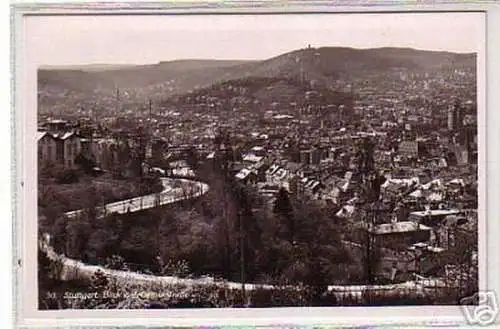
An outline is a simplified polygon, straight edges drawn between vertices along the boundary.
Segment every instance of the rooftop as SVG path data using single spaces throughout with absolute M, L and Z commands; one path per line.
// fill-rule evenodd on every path
M 256 156 L 255 154 L 249 153 L 250 154 L 245 154 L 243 157 L 243 161 L 253 162 L 257 163 L 264 159 L 263 158 L 262 156 Z
M 434 216 L 441 216 L 456 215 L 460 213 L 460 211 L 459 210 L 441 209 L 437 209 L 435 210 L 419 211 L 411 212 L 410 215 L 419 216 L 417 217 Z
M 430 227 L 410 221 L 406 221 L 402 222 L 399 222 L 383 224 L 378 225 L 371 231 L 375 234 L 379 235 L 395 233 L 402 233 L 420 231 L 430 231 L 431 229 Z
M 68 123 L 68 121 L 59 119 L 54 119 L 49 121 L 48 120 L 47 124 L 64 124 Z
M 38 131 L 36 135 L 36 138 L 37 142 L 46 135 L 49 133 L 46 132 Z
M 251 171 L 245 168 L 243 169 L 239 172 L 236 174 L 236 178 L 240 179 L 244 179 L 250 175 L 251 173 Z
M 63 140 L 68 138 L 76 134 L 73 132 L 68 132 L 64 133 L 61 137 L 60 135 L 60 139 L 64 139 Z

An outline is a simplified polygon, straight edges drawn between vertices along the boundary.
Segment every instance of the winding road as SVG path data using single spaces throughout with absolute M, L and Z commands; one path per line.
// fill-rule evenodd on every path
M 63 265 L 61 280 L 68 280 L 91 277 L 95 272 L 100 271 L 116 279 L 118 283 L 155 285 L 159 289 L 174 285 L 212 285 L 234 289 L 241 289 L 242 283 L 235 282 L 219 281 L 209 277 L 193 279 L 187 279 L 170 276 L 159 276 L 127 271 L 106 269 L 102 266 L 86 264 L 78 260 L 72 259 L 57 253 L 50 244 L 50 236 L 46 234 L 40 243 L 40 247 L 51 260 L 59 260 Z M 135 212 L 173 203 L 205 194 L 210 189 L 207 184 L 189 179 L 183 179 L 161 178 L 164 189 L 161 192 L 107 204 L 99 215 L 103 217 L 107 214 L 114 213 L 123 214 L 129 212 Z M 432 289 L 443 287 L 444 283 L 441 279 L 427 279 L 425 280 L 411 281 L 398 284 L 373 286 L 357 285 L 344 286 L 340 285 L 332 285 L 327 288 L 337 294 L 360 294 L 367 289 L 380 290 L 411 289 L 417 291 L 423 291 L 427 288 Z M 265 285 L 245 284 L 245 290 L 264 289 L 273 289 L 273 285 Z M 84 210 L 78 210 L 65 213 L 70 218 L 78 217 Z
M 98 215 L 102 216 L 106 214 L 114 213 L 123 214 L 129 212 L 135 212 L 173 203 L 190 198 L 198 197 L 206 193 L 209 188 L 207 184 L 187 179 L 160 178 L 164 189 L 161 192 L 133 198 L 121 201 L 110 203 L 105 206 L 105 211 Z M 70 218 L 78 217 L 84 210 L 77 210 L 65 213 L 66 216 Z

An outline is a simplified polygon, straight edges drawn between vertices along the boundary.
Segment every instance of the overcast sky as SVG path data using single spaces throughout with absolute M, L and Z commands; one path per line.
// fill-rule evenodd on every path
M 26 22 L 27 36 L 26 46 L 29 60 L 36 61 L 37 65 L 66 65 L 115 63 L 128 64 L 153 63 L 160 61 L 191 58 L 203 59 L 265 59 L 293 50 L 306 47 L 309 43 L 312 47 L 331 46 L 341 46 L 361 48 L 390 47 L 408 47 L 431 50 L 443 50 L 455 52 L 477 52 L 484 41 L 484 16 L 479 13 L 449 13 L 399 14 L 348 14 L 280 15 L 169 16 L 75 16 L 29 17 Z

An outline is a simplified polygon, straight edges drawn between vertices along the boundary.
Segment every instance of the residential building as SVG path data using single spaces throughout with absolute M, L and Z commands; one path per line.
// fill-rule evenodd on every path
M 460 211 L 455 209 L 436 209 L 434 210 L 416 211 L 409 213 L 409 220 L 423 224 L 433 227 L 439 226 L 444 219 L 448 216 L 453 215 L 455 216 L 460 214 Z
M 463 116 L 462 109 L 456 104 L 454 105 L 449 107 L 448 110 L 447 124 L 449 132 L 450 131 L 458 131 L 462 128 L 463 122 Z
M 57 161 L 56 153 L 57 147 L 57 142 L 55 137 L 51 134 L 47 132 L 37 132 L 38 156 L 38 167 L 42 167 L 46 166 L 50 164 L 55 164 Z
M 46 131 L 52 133 L 58 133 L 66 131 L 70 126 L 70 125 L 67 121 L 63 120 L 51 120 L 44 123 L 43 126 Z
M 38 132 L 37 138 L 39 165 L 58 164 L 66 168 L 73 168 L 76 166 L 75 159 L 82 149 L 80 139 L 74 132 L 69 132 L 61 134 L 53 134 L 49 132 Z
M 400 247 L 407 248 L 407 246 L 420 242 L 430 241 L 432 229 L 430 227 L 410 221 L 405 221 L 403 222 L 396 222 L 380 224 L 371 229 L 370 231 L 373 235 L 375 239 L 375 243 L 381 247 L 392 248 L 396 248 Z
M 300 162 L 305 165 L 307 165 L 311 164 L 310 150 L 301 150 L 300 153 Z
M 399 144 L 398 151 L 399 155 L 409 158 L 417 158 L 421 156 L 422 150 L 423 149 L 422 145 L 423 144 L 418 141 L 403 141 Z
M 58 142 L 62 144 L 63 153 L 61 158 L 62 163 L 65 168 L 75 168 L 76 166 L 75 159 L 76 161 L 77 156 L 81 151 L 80 137 L 73 132 L 69 132 L 64 134 L 60 137 Z

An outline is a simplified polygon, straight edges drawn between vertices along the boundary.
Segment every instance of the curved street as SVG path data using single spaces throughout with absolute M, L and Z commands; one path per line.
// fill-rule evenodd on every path
M 100 271 L 116 279 L 118 283 L 132 282 L 139 284 L 155 285 L 159 288 L 171 285 L 214 285 L 231 289 L 240 289 L 243 284 L 236 282 L 218 281 L 209 277 L 193 279 L 187 279 L 170 276 L 157 276 L 128 271 L 114 270 L 108 269 L 102 266 L 86 264 L 78 260 L 71 259 L 63 255 L 57 254 L 50 245 L 50 236 L 45 235 L 40 247 L 45 251 L 50 259 L 62 261 L 63 265 L 61 279 L 66 280 L 91 277 L 95 272 Z M 190 198 L 198 197 L 206 193 L 209 187 L 206 183 L 186 179 L 161 178 L 164 190 L 159 193 L 151 194 L 108 204 L 105 206 L 106 212 L 99 215 L 103 217 L 105 213 L 115 213 L 122 214 L 128 212 L 135 212 L 173 203 Z M 398 284 L 369 286 L 363 285 L 351 285 L 347 286 L 335 285 L 328 286 L 328 290 L 340 295 L 345 294 L 361 294 L 363 290 L 370 289 L 376 290 L 411 289 L 422 291 L 427 288 L 432 289 L 443 287 L 445 283 L 440 279 L 427 279 L 425 280 L 411 281 Z M 273 285 L 265 285 L 245 284 L 245 290 L 264 289 L 273 289 Z M 84 210 L 78 210 L 65 213 L 69 217 L 76 217 Z
M 164 188 L 161 192 L 110 203 L 105 206 L 105 212 L 102 212 L 98 215 L 102 216 L 113 213 L 123 214 L 129 212 L 135 212 L 152 208 L 180 201 L 184 199 L 196 197 L 203 195 L 208 191 L 208 185 L 204 183 L 187 179 L 160 178 Z M 76 210 L 65 213 L 65 215 L 71 218 L 76 217 L 84 210 Z M 175 186 L 177 184 L 180 186 Z

